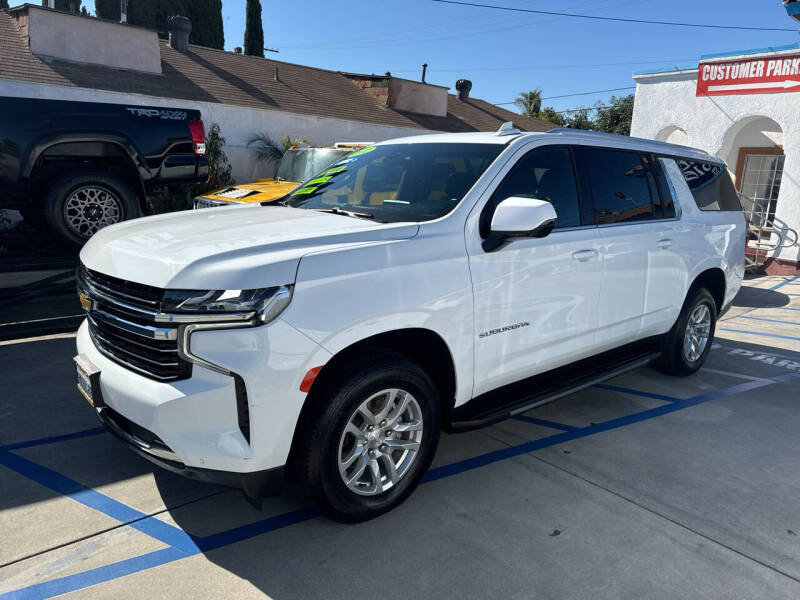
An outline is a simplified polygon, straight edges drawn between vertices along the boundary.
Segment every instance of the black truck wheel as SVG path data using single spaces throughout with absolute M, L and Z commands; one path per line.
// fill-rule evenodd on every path
M 111 173 L 100 171 L 83 171 L 78 173 L 66 175 L 54 181 L 47 194 L 44 209 L 45 218 L 55 233 L 65 241 L 77 245 L 82 245 L 101 228 L 139 216 L 139 207 L 136 194 L 129 184 L 119 177 Z

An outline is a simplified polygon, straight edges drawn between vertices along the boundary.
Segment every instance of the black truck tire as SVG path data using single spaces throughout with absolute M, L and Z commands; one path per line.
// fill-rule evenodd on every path
M 125 180 L 114 174 L 97 170 L 90 170 L 66 175 L 54 181 L 47 193 L 44 205 L 44 214 L 48 224 L 61 239 L 71 244 L 81 246 L 97 231 L 103 227 L 139 216 L 140 212 L 136 193 Z

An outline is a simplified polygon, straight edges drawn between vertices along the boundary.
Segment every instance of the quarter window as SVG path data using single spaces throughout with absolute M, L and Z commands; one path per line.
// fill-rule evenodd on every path
M 633 152 L 586 148 L 584 154 L 594 205 L 594 223 L 605 224 L 640 221 L 653 219 L 655 215 L 654 210 L 653 195 L 655 188 L 652 170 L 641 155 Z
M 742 211 L 738 195 L 728 172 L 724 165 L 684 159 L 677 159 L 676 161 L 692 194 L 699 209 L 705 211 Z
M 506 176 L 495 191 L 481 216 L 480 229 L 481 236 L 485 238 L 489 235 L 492 216 L 497 205 L 502 201 L 512 196 L 532 198 L 549 201 L 553 206 L 557 215 L 555 229 L 580 225 L 580 205 L 576 180 L 570 150 L 564 147 L 546 147 L 533 150 L 520 159 Z

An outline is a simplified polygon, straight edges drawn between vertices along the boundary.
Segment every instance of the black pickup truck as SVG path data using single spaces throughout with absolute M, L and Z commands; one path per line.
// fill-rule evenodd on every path
M 205 130 L 199 110 L 7 97 L 0 96 L 0 209 L 17 210 L 29 221 L 45 221 L 54 232 L 65 241 L 80 245 L 100 228 L 147 213 L 146 196 L 161 188 L 205 181 L 208 173 L 208 161 L 205 155 Z

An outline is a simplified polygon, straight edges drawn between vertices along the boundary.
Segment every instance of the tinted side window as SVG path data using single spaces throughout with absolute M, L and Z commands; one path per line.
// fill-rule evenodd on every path
M 562 228 L 580 225 L 580 205 L 576 181 L 570 152 L 568 148 L 560 147 L 546 147 L 533 150 L 520 159 L 503 180 L 495 191 L 481 216 L 480 231 L 482 237 L 487 237 L 490 232 L 491 219 L 498 204 L 503 200 L 512 196 L 533 198 L 549 201 L 554 207 L 557 215 L 556 228 Z
M 649 166 L 645 164 L 639 153 L 588 148 L 584 152 L 594 203 L 594 221 L 598 224 L 618 223 L 653 219 L 654 209 L 651 193 L 653 176 Z
M 642 159 L 652 167 L 656 182 L 656 193 L 654 193 L 655 214 L 655 218 L 660 219 L 670 219 L 676 217 L 676 210 L 674 202 L 661 159 L 653 155 L 647 155 Z
M 738 195 L 728 172 L 724 165 L 683 159 L 677 159 L 676 162 L 682 173 L 699 209 L 706 211 L 742 211 L 741 205 Z

